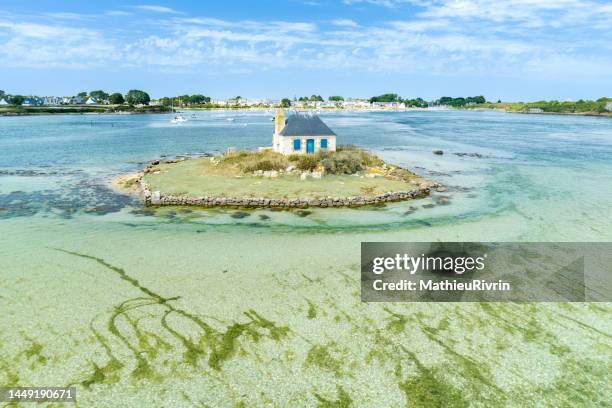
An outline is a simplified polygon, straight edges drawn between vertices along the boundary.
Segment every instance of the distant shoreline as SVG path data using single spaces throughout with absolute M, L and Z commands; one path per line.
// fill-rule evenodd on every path
M 21 116 L 65 115 L 108 115 L 117 114 L 121 115 L 140 114 L 164 114 L 173 113 L 170 108 L 162 106 L 146 106 L 140 107 L 118 106 L 88 106 L 73 105 L 69 106 L 51 106 L 47 107 L 43 106 L 6 106 L 0 107 L 0 116 L 10 117 Z
M 131 115 L 154 114 L 170 114 L 181 111 L 271 111 L 279 108 L 273 107 L 248 106 L 206 107 L 195 107 L 171 108 L 164 106 L 153 106 L 132 108 L 126 107 L 116 110 L 112 108 L 97 106 L 88 107 L 84 106 L 75 106 L 57 107 L 0 107 L 0 117 L 33 116 L 56 115 Z M 537 115 L 558 115 L 604 117 L 612 118 L 612 112 L 532 112 L 500 108 L 475 106 L 463 108 L 445 107 L 396 109 L 388 108 L 335 108 L 293 107 L 287 109 L 302 111 L 337 112 L 407 112 L 426 111 L 430 112 L 447 111 L 490 111 L 516 114 Z

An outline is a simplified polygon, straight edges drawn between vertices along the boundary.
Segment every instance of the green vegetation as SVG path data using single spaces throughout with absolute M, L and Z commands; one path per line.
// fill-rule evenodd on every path
M 296 154 L 287 156 L 268 150 L 257 152 L 250 152 L 244 151 L 229 153 L 221 157 L 221 163 L 237 165 L 244 174 L 260 170 L 265 171 L 274 170 L 278 171 L 286 169 L 291 163 L 298 169 L 304 171 L 324 170 L 325 174 L 350 175 L 364 170 L 368 167 L 380 166 L 384 164 L 382 160 L 370 153 L 352 146 L 339 146 L 336 152 L 321 151 L 313 155 L 302 155 Z
M 0 106 L 0 116 L 38 115 L 57 114 L 74 114 L 97 113 L 115 113 L 119 112 L 142 113 L 161 113 L 170 112 L 169 108 L 162 106 L 148 106 L 138 107 L 123 105 L 113 105 L 103 106 L 89 105 L 49 106 L 14 106 Z
M 281 101 L 280 106 L 283 108 L 289 108 L 291 106 L 291 102 L 290 99 L 286 98 L 283 98 Z
M 96 91 L 91 91 L 89 94 L 89 96 L 93 98 L 97 101 L 105 101 L 109 99 L 109 94 L 105 92 L 102 90 L 94 90 Z
M 258 152 L 252 152 L 242 151 L 224 154 L 220 159 L 220 163 L 221 167 L 230 168 L 234 170 L 238 169 L 240 173 L 245 174 L 260 170 L 263 171 L 279 170 L 287 168 L 288 162 L 286 157 L 281 154 L 268 150 Z
M 353 402 L 349 395 L 341 386 L 337 386 L 338 400 L 333 400 L 327 399 L 316 393 L 314 395 L 318 402 L 318 408 L 348 408 L 353 406 Z
M 466 97 L 459 97 L 455 98 L 451 97 L 445 97 L 442 97 L 435 102 L 436 105 L 442 105 L 456 107 L 463 107 L 467 105 L 482 104 L 486 103 L 486 99 L 482 96 Z
M 178 195 L 189 197 L 227 197 L 310 198 L 372 196 L 383 194 L 390 191 L 407 191 L 416 187 L 409 182 L 419 184 L 424 181 L 409 171 L 395 166 L 389 166 L 373 154 L 354 147 L 344 146 L 336 152 L 322 152 L 315 155 L 297 155 L 287 156 L 268 150 L 257 152 L 248 152 L 244 151 L 228 153 L 214 158 L 198 158 L 170 163 L 162 163 L 146 168 L 144 177 L 151 191 L 160 191 L 164 194 Z M 320 171 L 324 176 L 314 179 L 309 177 L 305 181 L 301 177 L 303 171 Z M 276 171 L 273 175 L 264 176 L 263 172 Z
M 601 114 L 612 113 L 606 109 L 607 103 L 612 102 L 612 98 L 603 97 L 596 100 L 585 100 L 558 102 L 560 101 L 540 101 L 525 103 L 521 102 L 513 103 L 503 103 L 505 102 L 479 104 L 474 106 L 476 108 L 502 109 L 511 112 L 525 112 L 541 110 L 548 113 L 565 113 L 586 114 L 584 113 Z
M 416 98 L 403 100 L 404 104 L 408 107 L 414 107 L 425 108 L 429 106 L 428 102 L 423 99 L 419 97 Z
M 384 94 L 377 96 L 371 97 L 369 101 L 371 102 L 369 103 L 380 102 L 401 102 L 402 98 L 397 95 L 399 94 L 393 93 L 386 93 L 388 94 Z
M 298 101 L 302 102 L 306 102 L 310 101 L 313 102 L 323 102 L 324 100 L 321 95 L 314 95 L 314 94 L 309 97 L 305 96 L 298 98 Z
M 109 102 L 112 104 L 123 104 L 125 101 L 123 95 L 120 93 L 114 93 L 109 96 Z
M 15 95 L 9 98 L 9 102 L 10 104 L 19 106 L 23 104 L 25 98 L 23 96 L 19 95 Z
M 150 96 L 146 92 L 139 90 L 130 90 L 127 94 L 125 99 L 128 104 L 131 105 L 137 105 L 139 104 L 148 105 L 150 101 Z
M 318 158 L 313 155 L 300 155 L 298 158 L 296 166 L 299 170 L 306 171 L 315 171 L 319 165 L 319 161 Z
M 344 101 L 344 98 L 341 96 L 329 96 L 328 99 L 330 101 L 334 101 L 338 102 L 340 101 Z
M 337 377 L 339 377 L 343 375 L 342 359 L 335 357 L 338 352 L 338 346 L 332 342 L 325 345 L 314 345 L 308 352 L 305 362 L 305 367 L 316 367 L 331 372 Z

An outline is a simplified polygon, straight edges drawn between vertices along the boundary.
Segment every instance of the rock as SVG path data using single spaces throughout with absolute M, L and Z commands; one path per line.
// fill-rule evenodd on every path
M 271 171 L 264 171 L 263 173 L 263 177 L 270 178 L 274 178 L 278 177 L 278 171 L 274 170 L 269 170 Z
M 321 179 L 322 177 L 322 172 L 318 171 L 314 171 L 311 173 L 311 177 L 315 179 Z
M 307 172 L 302 172 L 300 176 L 300 180 L 306 180 L 309 175 L 309 173 Z
M 424 208 L 428 208 L 426 209 L 433 208 L 436 206 L 434 204 L 426 204 L 421 206 Z
M 484 158 L 486 157 L 482 154 L 478 153 L 467 153 L 459 152 L 454 154 L 460 157 L 469 157 L 480 158 Z
M 160 204 L 161 200 L 161 195 L 160 191 L 154 191 L 151 196 L 151 204 L 156 205 Z
M 245 218 L 251 215 L 249 213 L 241 211 L 237 211 L 231 214 L 231 216 L 232 218 L 239 219 Z
M 292 165 L 289 165 L 285 170 L 287 172 L 291 172 L 296 168 Z
M 313 211 L 303 210 L 298 210 L 297 213 L 298 216 L 301 217 L 305 217 L 311 214 L 312 212 Z
M 442 155 L 444 154 L 443 150 L 435 150 L 434 149 L 433 154 L 438 155 Z
M 444 192 L 447 190 L 442 186 L 438 186 L 436 189 L 437 192 Z
M 409 215 L 413 213 L 417 210 L 417 208 L 413 206 L 410 206 L 404 213 L 404 215 Z
M 436 204 L 441 205 L 449 205 L 451 204 L 451 200 L 450 197 L 446 196 L 440 196 L 435 198 Z

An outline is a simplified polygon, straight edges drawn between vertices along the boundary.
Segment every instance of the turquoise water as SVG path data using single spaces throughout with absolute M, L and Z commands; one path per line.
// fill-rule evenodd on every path
M 153 158 L 265 146 L 271 144 L 272 112 L 187 112 L 188 122 L 174 126 L 167 115 L 0 117 L 0 383 L 26 385 L 78 385 L 82 406 L 229 405 L 315 406 L 323 401 L 353 401 L 357 406 L 418 405 L 425 401 L 520 406 L 538 397 L 556 405 L 589 406 L 611 400 L 611 389 L 605 378 L 612 346 L 609 304 L 549 304 L 525 305 L 361 304 L 359 298 L 359 250 L 361 241 L 608 241 L 612 240 L 612 119 L 457 111 L 386 113 L 325 113 L 321 116 L 338 135 L 338 143 L 359 145 L 445 185 L 446 191 L 421 200 L 367 209 L 314 209 L 310 214 L 259 210 L 244 218 L 232 218 L 233 210 L 145 209 L 136 198 L 112 190 L 112 177 L 137 170 Z M 431 153 L 442 148 L 442 157 Z

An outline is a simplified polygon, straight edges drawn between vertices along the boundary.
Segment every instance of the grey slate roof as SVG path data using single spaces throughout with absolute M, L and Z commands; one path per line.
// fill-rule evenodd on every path
M 311 114 L 304 114 L 298 113 L 290 116 L 286 119 L 284 128 L 280 133 L 281 136 L 335 136 L 335 134 L 317 115 Z

